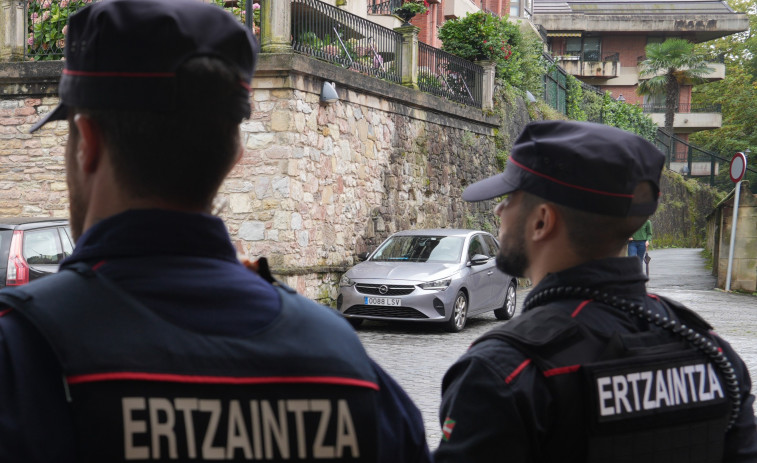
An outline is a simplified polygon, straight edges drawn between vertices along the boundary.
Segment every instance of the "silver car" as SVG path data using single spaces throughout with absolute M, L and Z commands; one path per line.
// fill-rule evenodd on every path
M 413 321 L 444 323 L 448 331 L 457 332 L 463 329 L 468 317 L 492 310 L 498 319 L 507 320 L 513 317 L 515 310 L 517 279 L 500 271 L 494 266 L 499 244 L 492 234 L 482 231 L 455 229 L 404 230 L 393 234 L 362 262 L 347 271 L 341 278 L 337 308 L 355 327 L 365 319 Z

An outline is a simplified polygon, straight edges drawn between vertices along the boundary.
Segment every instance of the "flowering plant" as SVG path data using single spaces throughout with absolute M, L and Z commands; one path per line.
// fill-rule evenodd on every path
M 404 0 L 403 4 L 399 7 L 394 10 L 394 13 L 401 15 L 405 13 L 412 15 L 424 14 L 429 12 L 429 4 L 427 0 Z
M 67 22 L 69 15 L 93 1 L 91 0 L 28 0 L 28 18 L 27 55 L 32 60 L 47 60 L 58 59 L 62 58 L 67 30 Z
M 244 23 L 246 21 L 247 5 L 247 1 L 253 1 L 252 7 L 253 15 L 253 33 L 259 36 L 260 30 L 260 7 L 259 0 L 239 0 L 236 2 L 236 6 L 226 6 L 226 0 L 214 0 L 217 5 L 225 9 Z

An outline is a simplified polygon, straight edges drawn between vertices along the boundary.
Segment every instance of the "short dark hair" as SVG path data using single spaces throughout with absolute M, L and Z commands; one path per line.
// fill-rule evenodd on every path
M 540 203 L 549 202 L 559 211 L 566 225 L 567 234 L 574 251 L 579 254 L 592 259 L 600 258 L 618 254 L 624 245 L 628 243 L 628 238 L 645 223 L 649 216 L 635 216 L 621 217 L 597 214 L 550 202 L 532 194 L 524 192 L 522 207 L 526 210 L 531 210 Z M 635 188 L 633 203 L 645 203 L 653 200 L 653 187 L 647 182 L 643 182 Z
M 95 122 L 111 155 L 117 181 L 121 187 L 138 197 L 162 199 L 174 203 L 202 209 L 207 209 L 229 170 L 233 167 L 240 144 L 239 121 L 229 117 L 225 107 L 202 103 L 233 100 L 232 94 L 238 90 L 240 78 L 223 60 L 209 57 L 197 57 L 189 60 L 178 70 L 179 86 L 176 96 L 179 110 L 166 112 L 95 110 L 76 108 L 73 112 L 87 115 Z

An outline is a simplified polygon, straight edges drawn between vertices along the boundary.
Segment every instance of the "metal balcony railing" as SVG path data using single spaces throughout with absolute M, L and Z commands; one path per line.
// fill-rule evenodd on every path
M 565 59 L 565 57 L 570 57 L 575 60 L 590 61 L 610 61 L 619 62 L 619 52 L 607 51 L 603 54 L 598 51 L 568 51 L 559 56 L 560 58 Z
M 676 113 L 720 113 L 722 109 L 721 104 L 703 104 L 679 103 L 677 108 Z M 641 108 L 644 113 L 666 113 L 666 108 L 665 104 L 652 104 L 648 103 L 646 104 L 640 104 Z
M 730 159 L 731 158 L 722 156 L 718 153 L 706 150 L 681 139 L 675 135 L 671 137 L 662 129 L 658 129 L 655 139 L 655 143 L 660 150 L 666 155 L 666 166 L 671 169 L 671 162 L 685 165 L 686 169 L 679 167 L 678 172 L 688 177 L 695 171 L 694 166 L 695 163 L 703 164 L 710 164 L 704 175 L 697 175 L 703 180 L 707 178 L 711 187 L 715 185 L 716 172 L 727 175 Z M 747 171 L 757 173 L 757 170 L 747 166 Z
M 404 0 L 370 0 L 368 3 L 368 14 L 377 15 L 388 15 L 393 13 L 395 9 L 401 6 Z
M 401 34 L 319 0 L 291 0 L 291 43 L 294 50 L 349 69 L 396 83 L 402 83 L 402 51 L 403 39 Z M 424 44 L 420 44 L 419 86 L 422 90 L 456 102 L 482 108 L 483 88 L 483 67 Z M 65 27 L 68 16 L 88 4 L 99 0 L 25 0 L 24 4 L 26 15 L 28 32 L 24 54 L 25 60 L 62 60 L 65 41 Z M 252 29 L 257 30 L 257 22 L 260 14 L 259 5 L 250 0 L 246 2 L 224 2 L 223 7 Z M 369 13 L 388 14 L 402 4 L 402 0 L 370 0 Z
M 419 41 L 419 54 L 418 85 L 421 90 L 454 101 L 468 105 L 478 107 L 482 107 L 483 71 L 482 67 L 456 56 L 430 46 Z
M 292 0 L 292 45 L 295 51 L 351 69 L 397 83 L 401 82 L 401 55 L 402 36 L 394 31 L 318 0 Z

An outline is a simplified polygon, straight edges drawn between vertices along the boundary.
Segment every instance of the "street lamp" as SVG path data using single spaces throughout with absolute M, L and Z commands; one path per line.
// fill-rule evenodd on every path
M 623 103 L 627 100 L 623 97 L 622 93 L 621 93 L 616 100 L 617 101 Z

